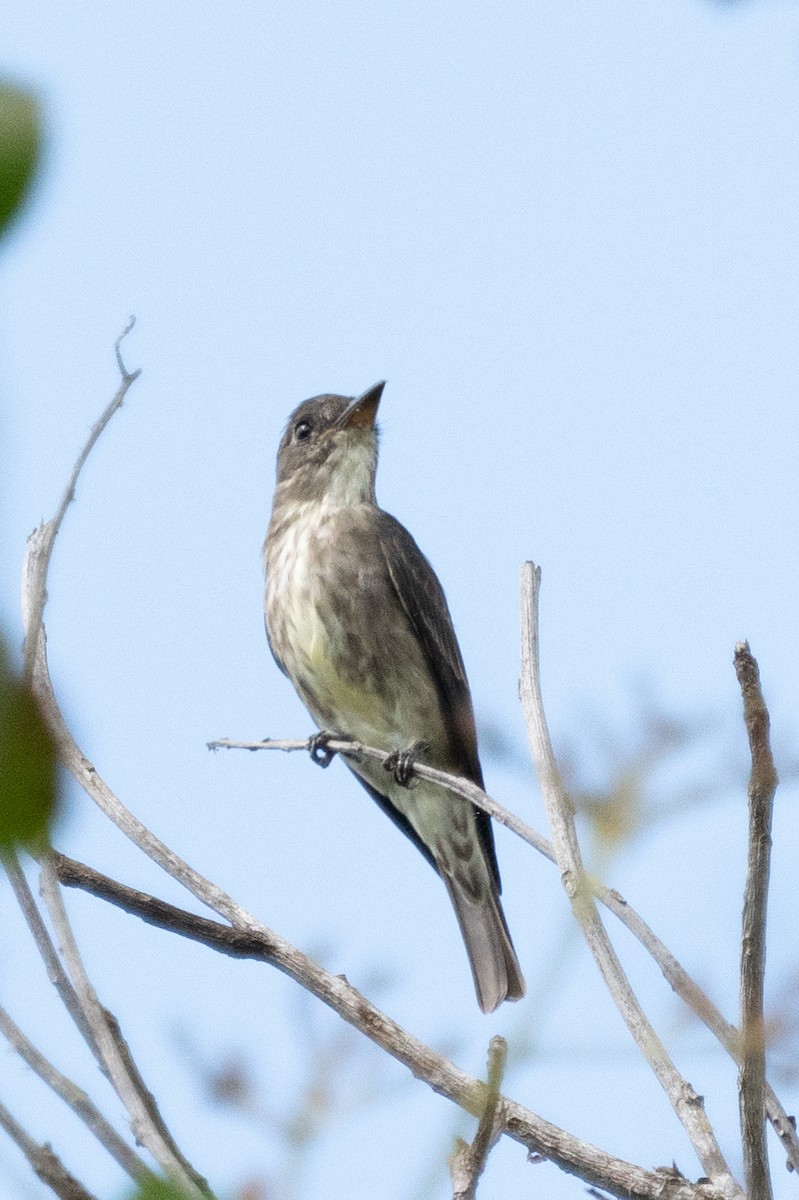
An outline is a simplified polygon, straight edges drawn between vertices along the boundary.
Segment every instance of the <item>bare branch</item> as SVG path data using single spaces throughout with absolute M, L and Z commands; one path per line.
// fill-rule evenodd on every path
M 18 1122 L 4 1105 L 0 1103 L 0 1125 L 23 1152 L 36 1176 L 44 1182 L 62 1200 L 97 1200 L 74 1176 L 68 1172 L 50 1146 L 37 1143 Z
M 58 745 L 61 759 L 87 793 L 120 829 L 159 865 L 191 891 L 197 898 L 229 920 L 237 932 L 249 934 L 261 940 L 267 959 L 298 982 L 432 1087 L 478 1117 L 483 1110 L 483 1086 L 419 1042 L 364 998 L 343 977 L 331 975 L 256 918 L 180 858 L 153 835 L 121 804 L 74 742 L 55 703 L 47 667 L 45 640 L 40 636 L 33 681 Z M 663 1179 L 655 1172 L 646 1172 L 574 1137 L 508 1099 L 504 1102 L 505 1132 L 534 1152 L 547 1157 L 565 1170 L 620 1196 L 677 1200 L 697 1200 L 721 1195 L 711 1186 L 683 1184 L 673 1193 L 663 1191 Z M 157 924 L 155 912 L 150 908 L 148 919 Z
M 449 792 L 473 803 L 530 845 L 539 853 L 555 862 L 554 853 L 549 842 L 529 825 L 489 796 L 479 787 L 464 777 L 448 773 L 427 764 L 414 758 L 407 767 L 413 776 L 439 784 Z M 243 749 L 251 751 L 266 749 L 288 752 L 311 751 L 313 739 L 272 739 L 253 742 L 219 738 L 206 744 L 211 751 L 222 749 Z M 370 758 L 385 764 L 392 757 L 389 753 L 350 738 L 329 737 L 325 741 L 325 747 L 332 752 L 355 758 L 363 757 Z
M 342 975 L 333 975 L 250 916 L 250 925 L 234 928 L 194 914 L 122 884 L 64 856 L 54 855 L 54 868 L 64 885 L 81 887 L 156 926 L 177 933 L 232 956 L 249 958 L 269 963 L 299 983 L 437 1092 L 479 1119 L 485 1111 L 487 1086 L 420 1042 L 361 995 Z M 646 1200 L 719 1200 L 722 1194 L 710 1184 L 666 1179 L 661 1171 L 650 1172 L 614 1157 L 560 1129 L 514 1101 L 501 1096 L 497 1109 L 498 1128 L 531 1152 L 553 1162 L 562 1169 L 619 1197 Z
M 456 1139 L 456 1147 L 449 1160 L 450 1172 L 453 1185 L 453 1200 L 475 1200 L 479 1179 L 483 1172 L 490 1152 L 502 1133 L 501 1125 L 497 1120 L 497 1113 L 501 1098 L 500 1092 L 507 1056 L 507 1042 L 502 1037 L 493 1037 L 489 1045 L 487 1083 L 484 1111 L 480 1119 L 471 1147 L 460 1138 Z
M 575 828 L 573 808 L 562 784 L 549 737 L 541 695 L 538 644 L 538 595 L 541 569 L 527 562 L 522 569 L 522 665 L 521 694 L 531 751 L 553 834 L 553 848 L 572 909 L 607 987 L 626 1025 L 664 1090 L 688 1135 L 707 1174 L 724 1195 L 734 1197 L 742 1194 L 727 1165 L 704 1109 L 703 1100 L 677 1070 L 637 1000 L 605 929 L 587 881 Z
M 0 1007 L 0 1031 L 6 1038 L 11 1046 L 30 1067 L 76 1114 L 134 1181 L 140 1181 L 150 1174 L 149 1168 L 124 1141 L 93 1103 L 85 1091 L 59 1071 L 30 1041 L 16 1024 L 4 1008 Z
M 128 1109 L 137 1139 L 147 1146 L 164 1169 L 191 1194 L 201 1197 L 211 1195 L 207 1184 L 183 1158 L 165 1127 L 152 1097 L 143 1084 L 113 1017 L 100 1006 L 86 974 L 71 933 L 55 879 L 45 859 L 42 871 L 43 887 L 52 918 L 58 929 L 72 975 L 72 984 L 63 986 L 63 972 L 58 964 L 56 979 L 60 973 L 61 994 L 99 1062 Z M 25 631 L 25 670 L 36 695 L 37 664 L 44 658 L 46 675 L 46 636 L 43 623 L 43 614 L 47 596 L 47 577 L 54 544 L 67 510 L 74 497 L 79 475 L 94 446 L 113 416 L 119 409 L 140 371 L 128 372 L 122 359 L 121 343 L 136 321 L 132 317 L 115 344 L 116 359 L 122 378 L 115 395 L 91 430 L 88 438 L 76 461 L 55 517 L 38 528 L 29 538 L 23 575 L 22 608 Z M 53 946 L 39 928 L 37 942 L 52 972 Z M 33 929 L 37 923 L 29 914 L 29 923 Z
M 95 1058 L 100 1069 L 112 1085 L 116 1087 L 102 1049 L 96 1038 L 94 1028 L 87 1017 L 85 1007 L 66 973 L 16 857 L 8 853 L 4 860 L 9 879 L 47 970 L 48 974 L 69 1014 Z M 113 1015 L 107 1009 L 101 1008 L 108 1036 L 116 1045 L 118 1058 L 126 1064 L 132 1087 L 138 1090 L 144 1104 L 149 1106 L 151 1120 L 165 1143 L 172 1146 L 175 1157 L 183 1161 L 180 1153 L 163 1121 L 154 1100 L 143 1082 Z M 196 1176 L 197 1187 L 208 1189 L 205 1181 L 184 1161 L 186 1173 Z
M 16 856 L 7 853 L 4 859 L 5 868 L 16 897 L 44 964 L 49 978 L 71 1018 L 105 1074 L 105 1067 L 98 1049 L 91 1027 L 86 1019 L 76 993 L 63 967 Z
M 586 883 L 595 897 L 620 920 L 652 957 L 673 990 L 716 1037 L 734 1061 L 740 1062 L 740 1036 L 735 1026 L 726 1020 L 707 995 L 694 981 L 681 964 L 646 922 L 617 890 L 607 886 L 593 876 L 586 875 Z M 557 862 L 551 843 L 515 814 L 506 809 L 476 785 L 459 776 L 451 775 L 415 760 L 410 767 L 413 774 L 436 783 L 476 805 L 552 862 Z M 799 1141 L 795 1125 L 771 1087 L 766 1084 L 766 1110 L 773 1127 L 781 1141 L 791 1167 L 799 1172 Z M 220 739 L 208 743 L 209 749 L 244 749 L 250 751 L 272 749 L 286 752 L 311 751 L 310 739 L 265 739 L 258 742 Z M 331 738 L 325 744 L 336 753 L 361 755 L 385 762 L 389 754 L 351 739 Z
M 745 641 L 735 647 L 734 665 L 741 690 L 751 756 L 751 770 L 748 788 L 749 812 L 749 832 L 747 870 L 743 909 L 740 975 L 740 1019 L 742 1054 L 739 1076 L 739 1098 L 745 1181 L 750 1200 L 771 1200 L 772 1192 L 766 1143 L 765 1116 L 765 1065 L 764 986 L 766 951 L 766 923 L 771 850 L 771 828 L 774 797 L 778 781 L 769 741 L 769 715 L 761 690 L 758 665 Z
M 36 562 L 28 558 L 27 565 L 36 567 L 36 579 L 23 578 L 23 619 L 26 632 L 24 656 L 26 677 L 31 677 L 38 638 L 47 597 L 46 582 L 53 546 L 68 508 L 74 498 L 77 481 L 84 464 L 97 441 L 114 415 L 122 405 L 131 386 L 141 373 L 140 369 L 130 373 L 126 370 L 121 355 L 121 343 L 135 325 L 135 317 L 131 316 L 127 325 L 115 343 L 116 357 L 121 376 L 121 382 L 115 395 L 91 430 L 89 437 L 75 463 L 56 515 L 51 521 L 39 527 L 39 556 Z

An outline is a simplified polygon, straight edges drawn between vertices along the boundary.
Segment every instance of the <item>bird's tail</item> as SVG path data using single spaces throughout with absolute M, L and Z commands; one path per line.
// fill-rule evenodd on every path
M 477 899 L 458 884 L 457 880 L 442 872 L 457 918 L 470 963 L 479 1006 L 484 1013 L 492 1012 L 505 1000 L 517 1000 L 525 995 L 526 986 L 507 926 L 499 897 L 493 887 L 483 887 Z

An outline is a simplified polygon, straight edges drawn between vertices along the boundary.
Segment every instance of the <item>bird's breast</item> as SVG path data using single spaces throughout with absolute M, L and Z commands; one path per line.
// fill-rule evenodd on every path
M 428 668 L 388 576 L 379 542 L 371 533 L 369 514 L 351 510 L 331 514 L 309 508 L 295 513 L 291 522 L 270 530 L 265 553 L 267 630 L 273 651 L 319 725 L 346 733 L 369 744 L 395 748 L 432 733 L 443 737 L 435 692 Z
M 320 609 L 324 608 L 323 581 L 328 568 L 325 544 L 328 540 L 323 533 L 324 515 L 317 511 L 319 505 L 299 505 L 293 519 L 269 533 L 265 553 L 266 588 L 265 612 L 269 637 L 276 654 L 289 675 L 294 678 L 302 663 L 308 670 L 328 653 L 329 635 Z

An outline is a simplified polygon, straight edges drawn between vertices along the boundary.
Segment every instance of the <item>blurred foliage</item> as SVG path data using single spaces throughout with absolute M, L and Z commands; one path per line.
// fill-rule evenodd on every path
M 0 237 L 17 214 L 28 192 L 40 160 L 42 144 L 42 130 L 38 100 L 30 91 L 0 81 Z
M 53 744 L 29 687 L 11 668 L 5 647 L 0 640 L 0 850 L 9 849 L 18 844 L 34 844 L 46 835 L 54 817 L 56 800 L 55 759 Z M 0 81 L 0 237 L 18 214 L 29 190 L 41 156 L 42 130 L 38 101 L 30 91 Z
M 144 1181 L 129 1198 L 129 1200 L 187 1200 L 187 1193 L 176 1184 L 162 1178 L 152 1176 Z
M 628 717 L 609 721 L 601 714 L 586 715 L 573 725 L 581 732 L 560 742 L 558 760 L 567 790 L 592 839 L 593 854 L 600 854 L 601 866 L 608 867 L 610 859 L 656 827 L 737 789 L 746 777 L 747 761 L 740 749 L 739 727 L 712 714 L 676 714 L 645 685 L 640 683 L 631 690 Z
M 56 813 L 56 767 L 54 747 L 35 700 L 27 684 L 11 670 L 4 645 L 0 641 L 0 850 L 10 849 L 19 844 L 34 845 L 46 837 Z
M 354 1113 L 366 1111 L 411 1087 L 411 1077 L 395 1070 L 395 1064 L 352 1027 L 342 1022 L 306 991 L 298 988 L 290 998 L 290 1013 L 282 1038 L 295 1043 L 292 1057 L 299 1071 L 290 1087 L 282 1076 L 262 1079 L 249 1047 L 238 1047 L 210 1056 L 185 1027 L 176 1029 L 176 1043 L 205 1098 L 218 1109 L 240 1118 L 267 1138 L 276 1154 L 270 1172 L 244 1179 L 236 1189 L 234 1200 L 300 1200 L 308 1188 L 312 1152 L 325 1134 Z M 378 1001 L 391 985 L 391 980 L 376 970 L 365 974 L 364 989 L 371 998 Z M 311 948 L 312 957 L 324 963 L 330 952 L 319 945 Z

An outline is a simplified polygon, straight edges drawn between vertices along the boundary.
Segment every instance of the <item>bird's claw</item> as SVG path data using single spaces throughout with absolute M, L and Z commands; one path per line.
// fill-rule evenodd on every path
M 430 748 L 428 743 L 424 741 L 416 741 L 406 748 L 393 751 L 383 763 L 384 769 L 392 773 L 397 784 L 402 787 L 409 787 L 413 776 L 416 759 L 420 757 Z
M 329 741 L 336 736 L 329 731 L 320 731 L 308 739 L 308 751 L 313 762 L 323 768 L 327 768 L 337 752 L 329 748 Z

